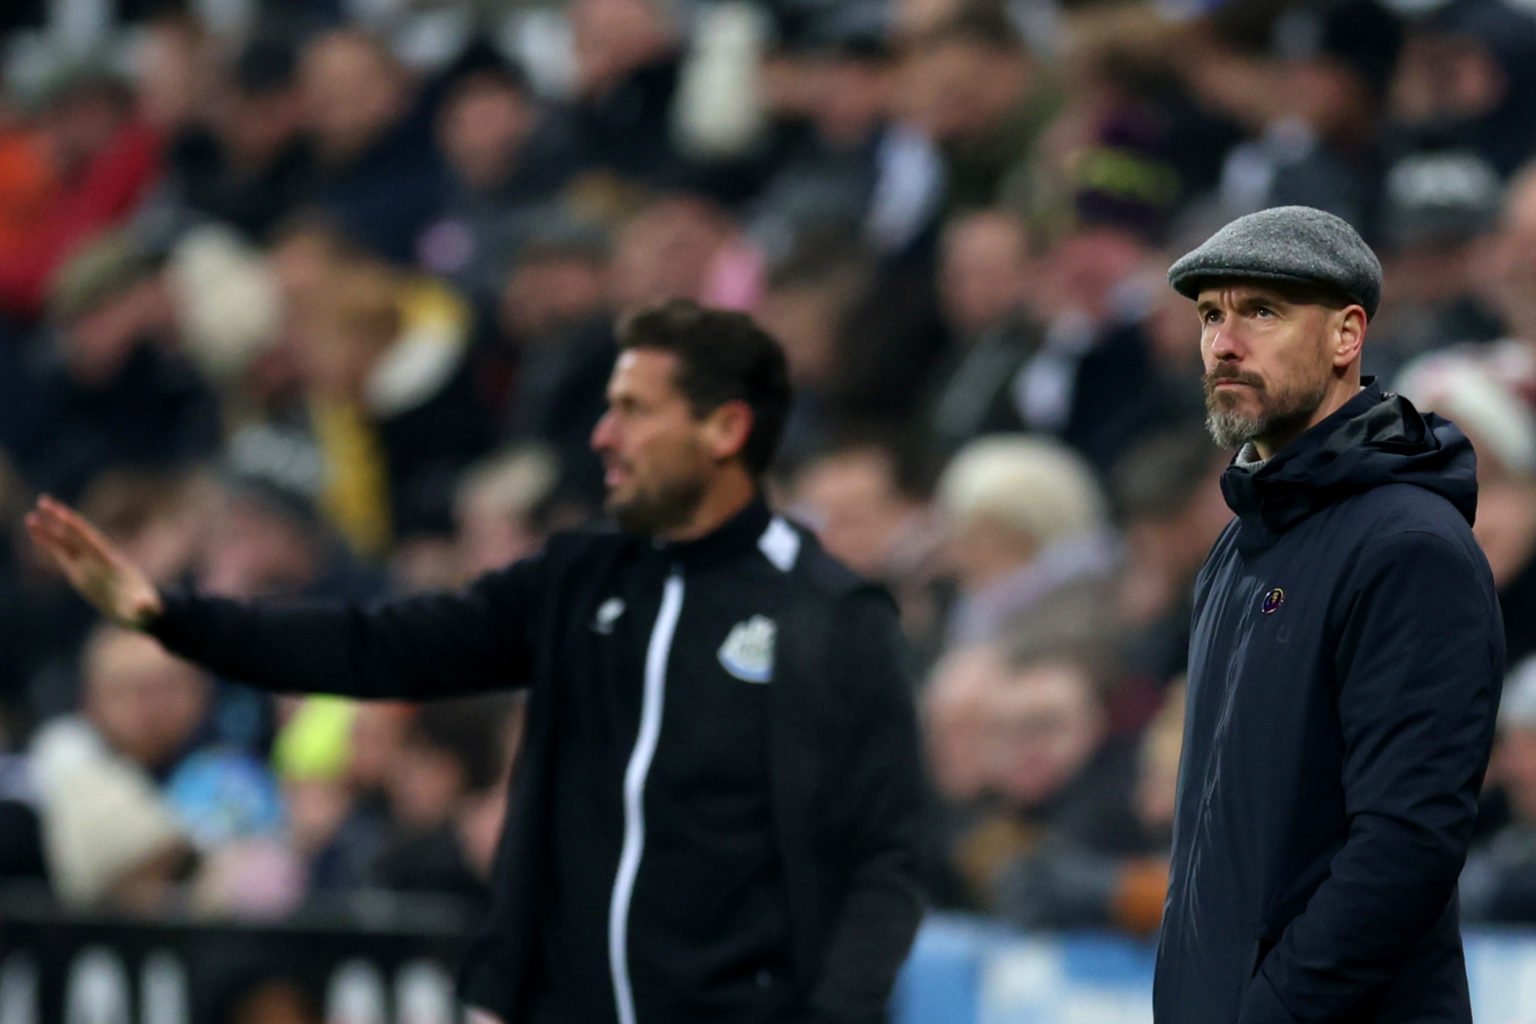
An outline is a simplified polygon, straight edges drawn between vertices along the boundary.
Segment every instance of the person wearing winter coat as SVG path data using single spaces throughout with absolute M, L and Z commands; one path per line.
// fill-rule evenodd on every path
M 1504 658 L 1500 611 L 1489 568 L 1471 533 L 1476 497 L 1474 450 L 1459 428 L 1360 377 L 1360 351 L 1381 293 L 1380 263 L 1354 230 L 1341 219 L 1310 208 L 1282 206 L 1237 219 L 1171 267 L 1170 283 L 1198 304 L 1209 432 L 1220 446 L 1239 449 L 1220 486 L 1236 516 L 1220 535 L 1197 579 L 1189 662 L 1189 694 L 1168 894 L 1158 952 L 1153 1013 L 1160 1024 L 1285 1024 L 1289 1022 L 1471 1022 L 1457 904 L 1457 880 L 1467 852 L 1494 730 Z

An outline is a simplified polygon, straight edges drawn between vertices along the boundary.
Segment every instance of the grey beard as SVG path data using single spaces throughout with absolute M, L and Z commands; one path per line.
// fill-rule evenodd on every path
M 1237 449 L 1251 441 L 1261 433 L 1266 425 L 1263 419 L 1250 418 L 1232 410 L 1208 409 L 1205 425 L 1208 432 L 1216 445 L 1224 449 Z
M 1326 384 L 1304 391 L 1283 392 L 1275 396 L 1275 404 L 1255 417 L 1249 417 L 1235 411 L 1221 408 L 1208 395 L 1206 427 L 1217 446 L 1227 449 L 1235 449 L 1262 438 L 1288 437 L 1299 433 L 1324 399 Z

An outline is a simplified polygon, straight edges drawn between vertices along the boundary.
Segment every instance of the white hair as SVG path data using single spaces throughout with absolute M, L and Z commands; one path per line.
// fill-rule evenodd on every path
M 1082 457 L 1060 442 L 1043 437 L 1019 434 L 982 437 L 962 448 L 945 470 L 938 485 L 939 508 L 952 522 L 963 523 L 986 519 L 1027 535 L 1042 547 L 1068 538 L 1101 530 L 1107 523 L 1106 501 L 1091 469 Z
M 553 493 L 559 481 L 559 463 L 553 452 L 540 445 L 525 445 L 494 453 L 468 468 L 461 477 L 455 493 L 455 506 L 460 511 L 474 503 L 483 502 L 499 510 L 510 519 L 518 519 L 528 516 Z

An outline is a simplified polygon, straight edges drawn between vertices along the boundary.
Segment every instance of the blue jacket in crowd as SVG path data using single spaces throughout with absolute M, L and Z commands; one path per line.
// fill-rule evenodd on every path
M 1488 566 L 1470 531 L 1476 504 L 1475 459 L 1470 443 L 1455 426 L 1369 384 L 1357 397 L 1262 464 L 1233 463 L 1221 483 L 1236 518 L 1220 536 L 1198 578 L 1190 655 L 1188 705 L 1170 884 L 1156 971 L 1155 1016 L 1159 1024 L 1471 1021 L 1455 894 L 1491 746 L 1504 658 L 1500 611 Z

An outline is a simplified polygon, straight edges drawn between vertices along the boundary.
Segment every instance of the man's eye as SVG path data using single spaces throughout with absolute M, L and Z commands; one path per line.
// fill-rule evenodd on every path
M 1254 315 L 1261 318 L 1265 318 L 1272 317 L 1274 314 L 1272 310 L 1267 307 L 1260 306 L 1255 308 Z
M 1219 321 L 1220 313 L 1216 310 L 1207 310 L 1201 316 L 1202 324 L 1213 324 Z

